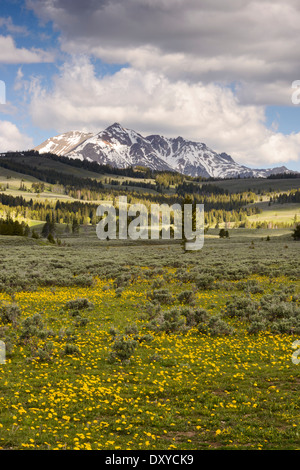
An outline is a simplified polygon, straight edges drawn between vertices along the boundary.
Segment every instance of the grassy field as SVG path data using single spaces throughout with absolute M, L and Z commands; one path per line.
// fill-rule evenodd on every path
M 270 192 L 277 192 L 279 193 L 289 191 L 292 189 L 298 189 L 300 184 L 298 179 L 275 179 L 253 178 L 248 178 L 244 179 L 239 179 L 212 181 L 211 183 L 228 190 L 231 194 L 232 193 L 240 192 L 249 190 L 255 192 L 261 191 Z
M 262 202 L 254 204 L 261 208 L 262 212 L 258 214 L 247 217 L 250 222 L 264 222 L 273 223 L 274 226 L 277 223 L 292 223 L 296 219 L 299 223 L 300 219 L 300 204 L 295 203 L 283 204 L 271 204 L 269 207 L 268 202 Z
M 216 229 L 207 235 L 203 250 L 185 254 L 179 243 L 100 242 L 92 229 L 78 237 L 63 238 L 62 246 L 52 245 L 43 240 L 20 237 L 0 237 L 2 266 L 0 282 L 1 314 L 0 339 L 6 344 L 6 363 L 0 365 L 0 448 L 5 449 L 180 449 L 240 449 L 299 450 L 299 365 L 292 361 L 293 345 L 300 335 L 299 312 L 300 285 L 299 278 L 299 242 L 292 241 L 290 230 L 240 230 L 231 230 L 229 240 L 218 239 Z
M 90 170 L 66 164 L 62 162 L 56 161 L 49 159 L 31 156 L 32 157 L 14 157 L 14 162 L 20 165 L 21 169 L 23 163 L 39 170 L 53 170 L 62 174 L 70 175 L 81 178 L 88 178 L 104 182 L 105 179 L 119 180 L 120 182 L 125 181 L 131 181 L 154 182 L 154 180 L 128 177 L 118 175 L 94 172 Z M 19 173 L 15 171 L 0 167 L 0 184 L 7 182 L 8 177 L 16 180 L 16 184 L 22 180 L 26 182 L 39 182 L 38 178 L 23 173 Z
M 39 158 L 37 163 L 35 157 L 27 158 L 24 161 L 40 169 L 53 170 L 62 174 L 72 175 L 83 179 L 87 178 L 101 182 L 106 189 L 115 189 L 116 187 L 112 182 L 117 182 L 121 185 L 124 181 L 129 183 L 125 187 L 130 191 L 134 191 L 138 193 L 158 194 L 157 190 L 150 188 L 146 188 L 135 186 L 131 186 L 129 182 L 134 181 L 135 184 L 139 182 L 146 183 L 151 183 L 154 185 L 155 181 L 148 179 L 142 179 L 109 174 L 101 174 L 67 165 L 62 163 L 49 160 L 44 161 Z M 28 200 L 37 198 L 37 194 L 32 189 L 32 183 L 42 183 L 42 181 L 33 176 L 0 167 L 0 186 L 5 187 L 5 193 L 14 197 L 21 196 Z M 39 201 L 54 201 L 59 200 L 70 201 L 75 199 L 57 190 L 57 185 L 46 183 L 45 190 L 38 194 Z M 174 190 L 165 190 L 165 193 L 174 193 Z M 20 188 L 22 184 L 23 189 Z M 20 157 L 19 160 L 23 161 Z

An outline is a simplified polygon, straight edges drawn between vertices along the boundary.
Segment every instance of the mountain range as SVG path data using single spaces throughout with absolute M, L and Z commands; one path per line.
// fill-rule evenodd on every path
M 98 162 L 99 164 L 108 165 L 119 168 L 142 166 L 155 170 L 166 171 L 175 171 L 187 175 L 195 177 L 199 176 L 204 177 L 226 178 L 245 177 L 260 177 L 264 178 L 272 174 L 287 173 L 293 173 L 284 166 L 266 169 L 251 169 L 234 161 L 231 156 L 225 153 L 218 153 L 206 146 L 206 144 L 185 139 L 183 137 L 167 138 L 161 135 L 150 135 L 145 137 L 133 130 L 122 127 L 118 122 L 97 133 L 92 133 L 77 131 L 67 132 L 48 139 L 35 148 L 40 154 L 50 153 L 71 158 Z

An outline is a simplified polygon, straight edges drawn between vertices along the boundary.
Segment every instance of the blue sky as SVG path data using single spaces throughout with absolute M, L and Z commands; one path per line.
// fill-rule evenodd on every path
M 38 126 L 33 126 L 27 108 L 27 103 L 28 98 L 24 92 L 24 88 L 17 88 L 18 78 L 22 73 L 22 81 L 30 80 L 31 76 L 41 76 L 51 85 L 51 77 L 57 68 L 58 60 L 53 60 L 49 62 L 35 61 L 26 57 L 18 59 L 16 54 L 12 54 L 10 60 L 0 60 L 0 78 L 5 84 L 6 105 L 0 106 L 0 117 L 1 121 L 8 121 L 16 125 L 21 132 L 30 138 L 35 146 L 42 139 L 48 138 L 52 131 L 56 129 L 40 130 Z M 34 49 L 55 50 L 58 48 L 58 33 L 54 33 L 51 22 L 45 25 L 40 24 L 39 20 L 32 10 L 27 8 L 25 2 L 17 0 L 13 1 L 1 0 L 0 27 L 0 36 L 12 39 L 15 45 L 15 49 L 25 49 L 29 51 Z M 21 139 L 18 139 L 18 145 L 22 144 Z M 9 146 L 0 150 L 9 150 Z M 12 148 L 14 148 L 13 141 Z
M 292 82 L 300 78 L 297 53 L 299 34 L 300 8 L 293 0 L 229 1 L 163 0 L 72 0 L 2 0 L 0 14 L 0 78 L 6 86 L 6 104 L 0 104 L 0 151 L 31 148 L 54 135 L 76 129 L 98 132 L 116 121 L 145 135 L 156 133 L 174 137 L 178 135 L 203 142 L 215 150 L 228 152 L 238 162 L 257 168 L 285 165 L 289 168 L 300 171 L 300 106 L 292 103 Z

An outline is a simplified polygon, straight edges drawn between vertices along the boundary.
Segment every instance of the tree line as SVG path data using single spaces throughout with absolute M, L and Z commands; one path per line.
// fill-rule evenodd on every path
M 22 217 L 26 219 L 46 221 L 49 216 L 52 223 L 73 224 L 74 220 L 80 225 L 96 224 L 97 220 L 96 211 L 99 203 L 95 202 L 71 201 L 67 201 L 57 200 L 56 202 L 50 201 L 42 201 L 30 199 L 26 199 L 22 196 L 12 196 L 4 193 L 0 193 L 0 210 L 12 218 Z M 218 208 L 218 202 L 214 200 L 214 203 L 208 204 L 204 204 L 205 214 L 205 224 L 211 226 L 217 226 L 222 223 L 232 223 L 235 225 L 245 224 L 247 217 L 256 213 L 260 210 L 256 206 L 242 207 L 238 207 L 235 209 Z M 152 200 L 140 198 L 138 194 L 136 197 L 127 197 L 128 204 L 143 203 L 149 208 L 153 202 L 159 204 L 166 203 L 170 205 L 177 203 L 183 204 L 185 199 L 179 200 L 175 198 L 167 199 L 156 195 Z M 118 205 L 116 196 L 111 199 L 115 207 Z M 191 198 L 193 203 L 199 203 L 196 199 Z
M 9 217 L 4 218 L 0 218 L 0 235 L 9 235 L 24 236 L 28 236 L 30 230 L 28 225 L 24 222 L 20 222 Z
M 297 190 L 291 190 L 290 193 L 283 193 L 278 195 L 275 200 L 276 200 L 276 202 L 284 204 L 285 203 L 299 203 L 300 201 L 300 191 L 299 189 Z

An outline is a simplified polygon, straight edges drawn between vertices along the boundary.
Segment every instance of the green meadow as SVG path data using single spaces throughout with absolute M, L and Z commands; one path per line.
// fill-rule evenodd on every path
M 227 241 L 207 236 L 203 250 L 194 253 L 184 252 L 179 244 L 172 244 L 101 242 L 92 231 L 86 236 L 65 238 L 66 245 L 59 246 L 20 237 L 1 237 L 2 258 L 1 337 L 7 347 L 5 364 L 0 365 L 0 445 L 2 449 L 254 449 L 299 449 L 299 366 L 292 358 L 297 352 L 293 346 L 300 334 L 298 244 L 285 231 L 270 239 L 249 233 L 232 235 Z
M 282 204 L 273 204 L 269 207 L 267 202 L 263 202 L 257 204 L 260 208 L 262 212 L 258 214 L 249 217 L 249 222 L 264 222 L 271 223 L 275 226 L 279 223 L 287 223 L 291 224 L 294 222 L 300 221 L 300 203 Z

